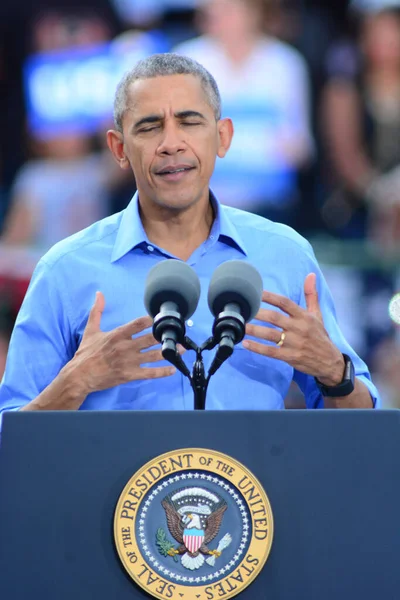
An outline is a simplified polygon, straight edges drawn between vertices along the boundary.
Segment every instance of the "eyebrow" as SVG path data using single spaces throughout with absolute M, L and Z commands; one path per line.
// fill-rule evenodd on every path
M 197 111 L 191 110 L 187 110 L 185 111 L 181 111 L 174 114 L 175 117 L 179 119 L 183 119 L 192 117 L 199 118 L 202 120 L 206 120 L 205 116 L 201 113 Z
M 174 113 L 174 117 L 180 119 L 194 118 L 198 118 L 205 121 L 206 120 L 205 116 L 201 113 L 197 111 L 191 110 L 184 110 L 186 111 L 181 111 Z M 133 129 L 136 130 L 141 126 L 146 124 L 150 124 L 159 122 L 163 120 L 163 116 L 154 114 L 153 115 L 149 115 L 142 118 L 134 124 Z

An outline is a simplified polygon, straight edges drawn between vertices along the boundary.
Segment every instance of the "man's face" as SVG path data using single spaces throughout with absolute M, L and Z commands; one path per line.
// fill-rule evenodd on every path
M 130 87 L 128 107 L 123 118 L 123 131 L 120 164 L 125 160 L 124 166 L 131 166 L 134 173 L 141 202 L 149 202 L 168 209 L 184 210 L 203 198 L 208 197 L 208 188 L 217 155 L 223 157 L 229 147 L 232 134 L 230 120 L 216 121 L 213 110 L 209 104 L 199 79 L 191 75 L 173 75 L 135 81 Z M 118 153 L 109 141 L 110 146 L 117 158 Z

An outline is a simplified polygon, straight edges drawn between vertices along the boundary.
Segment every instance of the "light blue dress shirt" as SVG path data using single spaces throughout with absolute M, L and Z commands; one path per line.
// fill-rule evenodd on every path
M 34 273 L 13 332 L 4 376 L 0 388 L 0 411 L 15 410 L 32 400 L 49 385 L 66 363 L 72 359 L 79 345 L 97 289 L 104 293 L 106 303 L 101 325 L 103 331 L 108 331 L 146 314 L 143 298 L 146 275 L 157 262 L 173 257 L 169 253 L 149 242 L 141 222 L 137 194 L 125 210 L 101 221 L 54 246 L 40 261 Z M 213 319 L 207 304 L 207 294 L 210 277 L 217 266 L 230 259 L 239 259 L 251 262 L 261 273 L 265 290 L 284 295 L 305 308 L 304 279 L 309 272 L 316 272 L 320 304 L 326 329 L 335 345 L 354 360 L 356 374 L 369 388 L 375 407 L 380 404 L 377 390 L 371 382 L 367 367 L 346 342 L 337 324 L 332 298 L 309 243 L 292 229 L 246 212 L 220 205 L 212 195 L 216 216 L 209 237 L 192 255 L 187 262 L 198 274 L 201 284 L 201 296 L 197 310 L 187 325 L 187 334 L 199 345 L 211 335 Z M 245 410 L 282 409 L 292 378 L 298 383 L 304 394 L 308 408 L 323 408 L 323 399 L 313 377 L 300 373 L 284 362 L 262 356 L 244 349 L 240 344 L 229 359 L 211 379 L 207 395 L 207 409 L 241 409 Z M 178 372 L 171 377 L 155 380 L 133 381 L 117 387 L 90 394 L 81 406 L 81 410 L 193 410 L 193 393 L 188 379 Z M 195 358 L 194 351 L 187 351 L 183 358 L 191 371 Z M 215 351 L 205 352 L 205 368 L 209 367 Z

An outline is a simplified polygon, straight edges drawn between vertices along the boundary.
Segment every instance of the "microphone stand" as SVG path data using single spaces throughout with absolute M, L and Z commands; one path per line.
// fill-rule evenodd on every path
M 185 336 L 180 342 L 186 350 L 192 350 L 196 352 L 196 359 L 193 366 L 192 373 L 190 372 L 176 348 L 176 340 L 169 339 L 164 341 L 162 345 L 162 354 L 165 359 L 172 364 L 185 376 L 189 379 L 194 395 L 194 410 L 205 410 L 206 398 L 206 394 L 210 377 L 213 373 L 210 372 L 206 377 L 202 353 L 205 349 L 209 350 L 214 348 L 217 343 L 213 337 L 210 338 L 200 347 L 192 340 L 189 337 Z
M 201 349 L 197 347 L 196 354 L 196 359 L 194 364 L 190 380 L 194 395 L 194 410 L 205 410 L 206 399 L 206 395 L 208 384 L 208 378 L 206 378 L 204 364 Z
M 209 338 L 200 348 L 189 338 L 185 336 L 183 345 L 186 349 L 190 349 L 196 351 L 196 359 L 194 363 L 192 373 L 189 378 L 194 395 L 194 410 L 205 410 L 206 398 L 206 394 L 210 377 L 210 373 L 206 377 L 202 353 L 205 349 L 209 350 L 215 348 L 216 342 L 213 337 Z
M 165 360 L 172 364 L 185 376 L 189 379 L 194 395 L 194 410 L 205 410 L 207 389 L 211 377 L 229 357 L 233 352 L 235 344 L 243 339 L 245 323 L 242 318 L 228 310 L 217 316 L 213 328 L 213 335 L 204 342 L 200 347 L 185 334 L 185 326 L 177 313 L 171 312 L 157 315 L 153 324 L 153 333 L 155 338 L 162 340 L 162 354 Z M 181 343 L 186 350 L 192 350 L 196 352 L 196 357 L 191 374 L 176 347 L 176 343 Z M 218 349 L 206 377 L 202 354 L 204 350 L 213 350 L 218 344 Z M 162 335 L 157 335 L 157 329 L 162 326 L 164 330 Z
M 162 345 L 162 357 L 177 368 L 183 375 L 189 379 L 194 395 L 194 410 L 205 410 L 206 394 L 208 383 L 208 379 L 205 374 L 202 352 L 204 349 L 214 347 L 206 344 L 199 348 L 195 342 L 185 335 L 185 325 L 179 314 L 171 310 L 167 310 L 157 315 L 154 320 L 153 325 L 153 335 Z M 194 350 L 196 353 L 196 359 L 191 374 L 177 349 L 177 343 L 180 343 L 186 350 Z M 207 342 L 214 341 L 211 337 Z
M 189 371 L 177 350 L 174 358 L 171 357 L 171 349 L 162 350 L 163 357 L 176 366 L 179 371 L 189 379 L 194 395 L 194 410 L 205 410 L 207 389 L 211 377 L 223 363 L 233 352 L 233 344 L 227 353 L 225 344 L 221 341 L 216 355 L 206 377 L 202 353 L 205 350 L 211 350 L 218 344 L 218 340 L 212 336 L 205 341 L 200 347 L 192 340 L 185 335 L 182 345 L 188 350 L 193 350 L 197 353 L 191 374 Z
M 214 334 L 204 342 L 201 347 L 197 347 L 189 338 L 185 338 L 188 347 L 196 351 L 196 357 L 191 378 L 191 383 L 194 393 L 194 406 L 195 410 L 205 410 L 206 393 L 210 379 L 220 367 L 232 354 L 234 350 L 234 346 L 243 339 L 245 332 L 245 321 L 239 312 L 240 309 L 234 304 L 228 304 L 222 312 L 215 319 L 212 332 Z M 203 350 L 211 350 L 219 345 L 206 378 L 202 354 Z

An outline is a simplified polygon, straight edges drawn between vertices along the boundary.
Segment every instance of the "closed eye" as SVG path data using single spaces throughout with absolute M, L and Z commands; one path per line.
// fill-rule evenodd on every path
M 158 125 L 150 127 L 146 128 L 144 128 L 139 130 L 138 133 L 143 133 L 150 132 L 159 128 L 159 126 Z
M 182 125 L 189 126 L 196 126 L 202 124 L 199 122 L 183 122 Z

